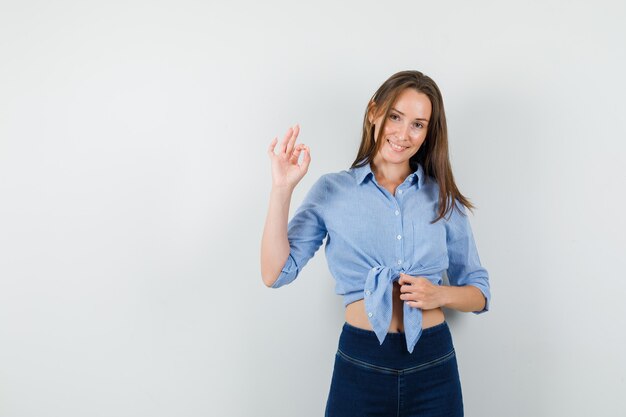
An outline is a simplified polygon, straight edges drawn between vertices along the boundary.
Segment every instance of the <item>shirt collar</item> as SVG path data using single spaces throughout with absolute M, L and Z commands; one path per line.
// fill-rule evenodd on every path
M 356 182 L 359 185 L 364 182 L 367 177 L 371 174 L 373 175 L 370 164 L 369 162 L 364 165 L 360 167 L 353 168 L 353 170 Z M 424 183 L 424 171 L 422 165 L 418 161 L 417 165 L 417 169 L 409 175 L 409 182 L 412 184 L 417 184 L 418 189 L 421 188 Z

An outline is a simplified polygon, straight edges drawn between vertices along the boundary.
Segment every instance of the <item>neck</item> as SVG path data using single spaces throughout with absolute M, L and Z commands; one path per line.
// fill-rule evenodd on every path
M 399 184 L 403 182 L 412 171 L 408 161 L 398 164 L 386 162 L 380 158 L 375 158 L 370 164 L 371 168 L 377 179 Z

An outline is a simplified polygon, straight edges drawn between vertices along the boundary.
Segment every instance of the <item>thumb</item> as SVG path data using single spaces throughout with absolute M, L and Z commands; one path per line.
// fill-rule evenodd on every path
M 303 150 L 304 153 L 301 165 L 301 168 L 305 171 L 307 171 L 311 161 L 310 152 L 308 147 L 305 147 Z

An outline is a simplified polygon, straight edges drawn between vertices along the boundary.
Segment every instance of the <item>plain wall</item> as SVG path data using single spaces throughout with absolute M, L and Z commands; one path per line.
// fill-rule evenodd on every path
M 626 33 L 623 1 L 377 2 L 262 2 L 158 1 L 152 2 L 0 1 L 0 417 L 165 416 L 322 416 L 344 312 L 321 248 L 293 283 L 280 289 L 266 289 L 260 275 L 260 242 L 269 200 L 271 173 L 266 149 L 274 136 L 282 137 L 290 124 L 301 123 L 300 141 L 311 147 L 312 164 L 292 197 L 292 215 L 316 177 L 348 168 L 356 156 L 365 106 L 377 87 L 397 70 L 417 69 L 433 77 L 443 92 L 448 121 L 452 167 L 459 189 L 478 207 L 470 219 L 483 265 L 489 270 L 493 297 L 490 312 L 479 316 L 446 309 L 457 353 L 467 416 L 626 416 L 626 373 L 624 320 L 626 309 L 624 192 Z

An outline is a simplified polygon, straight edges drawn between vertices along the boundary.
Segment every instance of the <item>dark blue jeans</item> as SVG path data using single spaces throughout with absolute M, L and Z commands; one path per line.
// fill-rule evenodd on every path
M 462 393 L 454 346 L 448 324 L 444 322 L 425 329 L 417 343 L 412 354 L 407 351 L 405 333 L 388 333 L 381 346 L 374 332 L 344 323 L 339 340 L 325 415 L 329 417 L 363 417 L 367 416 L 396 417 L 463 417 Z

